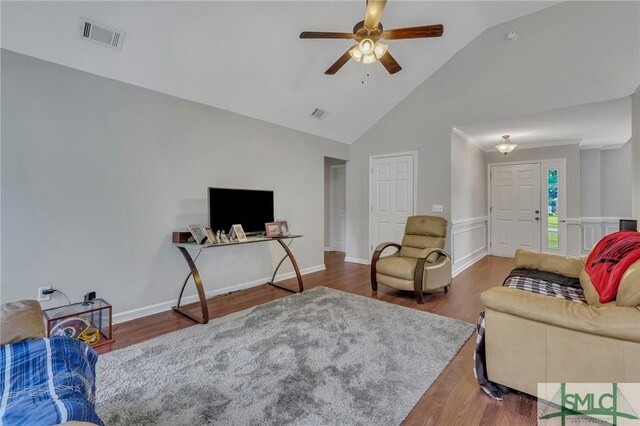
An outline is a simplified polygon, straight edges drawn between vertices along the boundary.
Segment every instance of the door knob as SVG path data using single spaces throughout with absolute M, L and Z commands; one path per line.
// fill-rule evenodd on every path
M 539 214 L 541 212 L 539 210 L 535 210 L 535 214 Z
M 535 217 L 535 220 L 538 221 L 541 219 L 539 217 Z

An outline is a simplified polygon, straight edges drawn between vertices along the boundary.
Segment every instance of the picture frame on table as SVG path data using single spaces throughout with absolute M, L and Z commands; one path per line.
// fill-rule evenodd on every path
M 265 223 L 266 237 L 270 238 L 279 237 L 281 236 L 280 223 L 278 222 L 267 222 L 269 223 Z
M 190 224 L 192 225 L 188 225 L 188 228 L 194 238 L 196 244 L 202 244 L 207 240 L 207 236 L 203 226 L 199 224 Z
M 280 228 L 280 232 L 281 236 L 289 236 L 290 234 L 287 221 L 285 220 L 283 221 L 278 221 Z
M 216 237 L 211 228 L 207 227 L 205 227 L 204 230 L 209 244 L 216 244 L 219 242 Z
M 234 224 L 233 226 L 232 224 L 233 231 L 235 235 L 238 240 L 238 242 L 245 242 L 249 241 L 243 229 L 241 224 Z

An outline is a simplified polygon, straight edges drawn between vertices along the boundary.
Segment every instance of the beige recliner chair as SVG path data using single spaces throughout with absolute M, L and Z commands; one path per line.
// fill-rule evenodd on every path
M 423 303 L 423 292 L 428 292 L 443 288 L 447 292 L 452 279 L 450 255 L 444 249 L 447 226 L 447 220 L 443 218 L 434 216 L 414 216 L 408 218 L 402 244 L 388 242 L 380 244 L 374 252 L 371 263 L 371 283 L 373 291 L 377 291 L 378 283 L 400 290 L 414 291 L 418 303 Z M 389 247 L 395 247 L 399 251 L 389 256 L 381 257 L 382 251 Z
M 640 261 L 633 264 L 621 278 L 616 300 L 600 305 L 597 292 L 584 268 L 586 259 L 522 250 L 518 250 L 515 257 L 516 268 L 536 269 L 579 278 L 587 303 L 578 303 L 507 287 L 494 287 L 482 293 L 481 299 L 485 308 L 485 353 L 488 379 L 492 381 L 533 395 L 537 394 L 537 383 L 583 383 L 640 382 Z

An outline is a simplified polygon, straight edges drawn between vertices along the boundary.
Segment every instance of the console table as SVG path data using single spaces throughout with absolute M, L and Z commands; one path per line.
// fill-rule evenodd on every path
M 292 236 L 275 237 L 271 238 L 261 237 L 253 237 L 245 242 L 234 241 L 229 243 L 209 244 L 183 243 L 174 243 L 185 259 L 189 267 L 190 271 L 183 283 L 177 303 L 172 309 L 198 323 L 205 324 L 209 322 L 209 315 L 206 297 L 201 278 L 195 263 L 196 260 L 203 251 L 216 248 L 220 248 L 255 243 L 277 241 L 284 250 L 285 254 L 276 267 L 274 271 L 271 279 L 267 284 L 295 293 L 302 292 L 304 288 L 301 274 L 295 258 L 288 246 L 294 239 L 303 237 L 300 235 L 290 235 Z M 197 289 L 200 306 L 202 314 L 202 318 L 198 318 L 184 309 L 180 304 L 182 299 L 185 288 L 190 277 L 192 277 Z M 279 285 L 274 282 L 277 272 L 286 258 L 289 258 L 294 268 L 298 284 L 298 291 Z M 198 253 L 194 258 L 190 255 L 189 248 Z M 292 240 L 287 244 L 283 241 Z

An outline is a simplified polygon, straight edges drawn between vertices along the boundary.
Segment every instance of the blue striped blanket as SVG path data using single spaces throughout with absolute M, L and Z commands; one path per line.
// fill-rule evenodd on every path
M 95 412 L 95 367 L 98 355 L 90 346 L 78 340 L 61 336 L 57 337 L 36 339 L 8 345 L 0 346 L 0 425 L 53 425 L 73 420 L 92 422 L 99 425 L 104 425 Z

